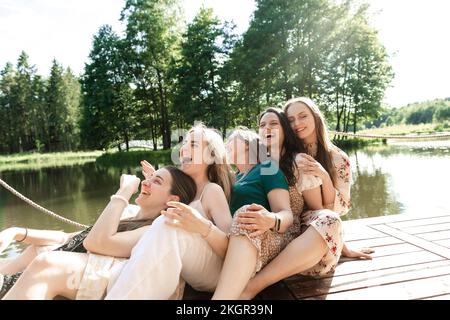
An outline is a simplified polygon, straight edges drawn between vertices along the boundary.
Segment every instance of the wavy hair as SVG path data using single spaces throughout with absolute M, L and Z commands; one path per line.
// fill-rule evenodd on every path
M 326 121 L 318 106 L 310 98 L 304 97 L 298 97 L 289 100 L 284 104 L 283 110 L 287 116 L 287 114 L 290 106 L 296 103 L 301 103 L 307 106 L 312 113 L 314 118 L 315 126 L 315 130 L 318 141 L 316 160 L 320 163 L 329 174 L 334 185 L 336 178 L 336 171 L 333 164 L 332 159 L 331 149 L 336 146 L 331 142 L 329 137 L 327 128 Z
M 200 123 L 191 128 L 188 133 L 199 131 L 202 135 L 207 144 L 206 149 L 207 154 L 210 156 L 211 163 L 208 164 L 207 175 L 209 181 L 217 184 L 222 187 L 223 190 L 228 201 L 230 201 L 232 189 L 235 179 L 235 178 L 230 165 L 228 162 L 226 148 L 223 139 L 216 129 L 206 127 L 206 126 Z
M 297 168 L 295 161 L 295 156 L 302 151 L 302 147 L 299 142 L 299 140 L 290 125 L 287 117 L 283 110 L 279 108 L 275 107 L 269 107 L 261 113 L 258 117 L 258 124 L 260 123 L 261 119 L 264 115 L 268 113 L 272 113 L 276 115 L 279 121 L 281 126 L 284 133 L 284 140 L 280 152 L 280 157 L 279 164 L 280 168 L 285 175 L 288 183 L 291 186 L 295 184 L 296 180 L 295 171 Z

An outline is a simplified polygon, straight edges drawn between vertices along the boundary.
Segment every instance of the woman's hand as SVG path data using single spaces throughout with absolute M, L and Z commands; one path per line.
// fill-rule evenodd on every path
M 130 196 L 138 191 L 140 183 L 141 182 L 139 178 L 134 175 L 123 174 L 121 175 L 120 184 L 120 189 L 125 190 L 131 193 L 131 195 Z
M 361 248 L 359 251 L 348 248 L 345 242 L 342 251 L 342 256 L 344 257 L 360 259 L 365 260 L 372 260 L 372 256 L 370 254 L 374 253 L 375 251 L 374 249 L 370 248 Z
M 8 248 L 10 244 L 14 241 L 15 241 L 15 238 L 17 235 L 18 228 L 11 227 L 13 228 L 8 228 L 0 232 L 0 254 L 7 248 Z
M 319 162 L 309 155 L 304 153 L 302 153 L 297 155 L 295 160 L 297 165 L 299 169 L 301 169 L 304 174 L 309 174 L 324 179 L 329 178 L 329 174 L 328 173 Z
M 203 217 L 198 211 L 191 207 L 183 203 L 174 201 L 171 201 L 166 204 L 170 207 L 166 210 L 162 210 L 161 214 L 167 217 L 165 223 L 172 226 L 180 228 L 186 231 L 194 233 L 198 233 L 205 237 L 207 236 L 210 228 L 211 221 Z
M 153 174 L 156 170 L 155 169 L 150 163 L 145 160 L 143 160 L 140 162 L 142 169 L 142 173 L 145 178 L 145 179 L 149 179 Z
M 256 204 L 242 206 L 237 212 L 237 220 L 241 229 L 254 231 L 248 236 L 255 237 L 263 234 L 269 230 L 274 227 L 276 219 L 275 215 L 267 210 L 263 206 Z

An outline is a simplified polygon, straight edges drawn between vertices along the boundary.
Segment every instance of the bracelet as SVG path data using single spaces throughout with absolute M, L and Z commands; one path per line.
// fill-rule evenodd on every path
M 120 195 L 112 195 L 111 198 L 111 200 L 116 199 L 118 199 L 124 202 L 126 205 L 127 206 L 129 205 L 129 201 L 124 197 Z
M 207 235 L 201 235 L 202 238 L 205 239 L 209 236 L 212 230 L 212 228 L 213 224 L 211 220 L 208 220 L 209 224 L 208 230 L 206 234 Z
M 273 214 L 275 215 L 275 223 L 274 228 L 273 226 L 270 230 L 274 231 L 275 232 L 279 232 L 281 225 L 281 220 L 277 214 Z
M 25 229 L 25 237 L 24 235 L 23 239 L 19 240 L 16 241 L 18 242 L 22 242 L 27 238 L 28 234 L 28 229 L 27 228 L 23 228 Z

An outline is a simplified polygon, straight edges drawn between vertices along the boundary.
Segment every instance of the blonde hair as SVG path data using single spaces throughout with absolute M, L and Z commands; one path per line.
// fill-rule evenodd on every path
M 309 98 L 305 97 L 298 97 L 290 99 L 286 102 L 283 108 L 284 113 L 287 115 L 290 106 L 296 103 L 301 103 L 307 106 L 310 110 L 314 118 L 315 126 L 315 130 L 318 142 L 316 159 L 325 169 L 329 173 L 333 183 L 334 184 L 336 180 L 336 171 L 333 164 L 332 160 L 332 156 L 331 149 L 336 146 L 332 142 L 329 137 L 325 118 L 319 108 L 314 101 Z
M 226 142 L 230 142 L 234 139 L 238 138 L 246 143 L 249 148 L 249 162 L 252 164 L 257 164 L 261 162 L 260 151 L 260 138 L 258 134 L 244 126 L 239 126 L 231 132 Z
M 231 167 L 228 162 L 226 150 L 224 142 L 221 136 L 216 129 L 208 128 L 204 125 L 200 123 L 191 128 L 188 133 L 200 131 L 207 144 L 206 149 L 207 155 L 210 157 L 207 170 L 207 176 L 209 181 L 217 184 L 222 187 L 223 190 L 228 201 L 230 201 L 232 188 L 235 179 Z

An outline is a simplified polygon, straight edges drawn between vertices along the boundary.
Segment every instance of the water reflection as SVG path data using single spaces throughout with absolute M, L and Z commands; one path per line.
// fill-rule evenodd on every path
M 37 203 L 70 219 L 86 224 L 92 224 L 103 208 L 110 195 L 118 189 L 120 174 L 125 173 L 140 175 L 140 166 L 124 168 L 105 167 L 99 166 L 94 163 L 88 163 L 83 165 L 52 168 L 45 168 L 38 170 L 26 170 L 1 172 L 0 177 L 14 188 Z M 39 228 L 63 228 L 71 232 L 74 228 L 69 225 L 61 223 L 41 213 L 2 188 L 0 192 L 0 229 L 14 225 L 24 225 Z
M 403 206 L 396 199 L 396 194 L 390 188 L 391 174 L 383 172 L 383 170 L 372 163 L 371 168 L 362 168 L 358 160 L 358 152 L 354 152 L 351 156 L 353 181 L 351 189 L 351 202 L 352 206 L 350 212 L 342 219 L 348 220 L 387 215 L 398 214 L 402 212 Z
M 351 190 L 352 198 L 352 208 L 344 220 L 355 219 L 403 213 L 410 214 L 436 215 L 450 212 L 450 204 L 445 200 L 448 196 L 447 181 L 450 181 L 450 171 L 448 167 L 450 163 L 450 141 L 420 141 L 406 142 L 400 141 L 390 143 L 386 145 L 373 146 L 354 151 L 348 151 L 352 167 L 353 181 Z

